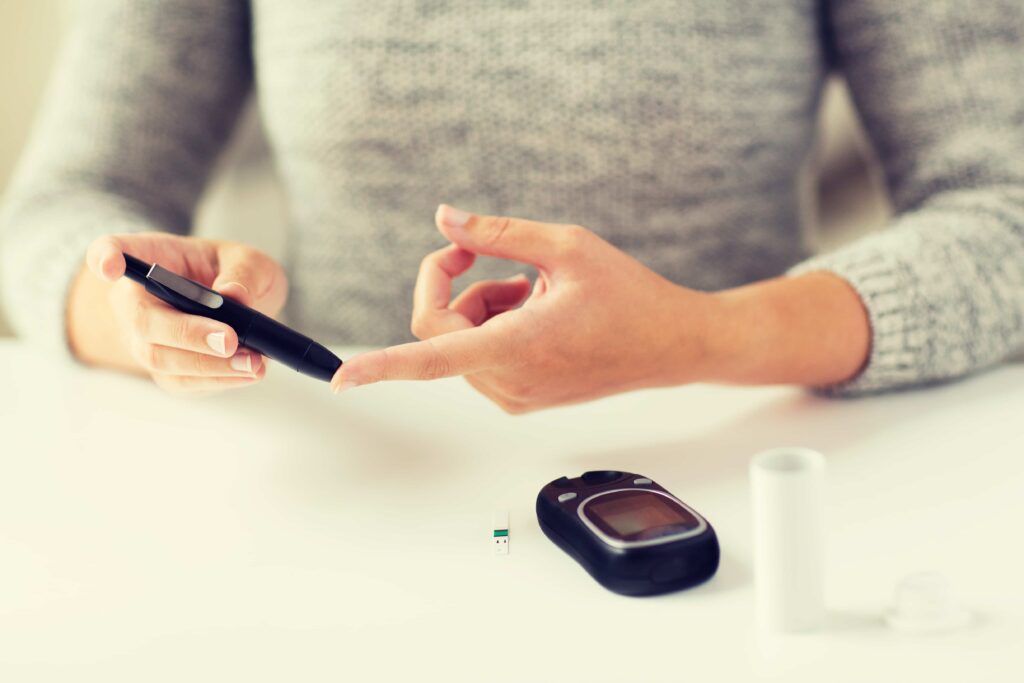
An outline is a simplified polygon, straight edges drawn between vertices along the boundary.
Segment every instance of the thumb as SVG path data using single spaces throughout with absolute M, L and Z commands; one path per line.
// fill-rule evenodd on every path
M 586 230 L 577 226 L 544 223 L 515 218 L 477 215 L 443 204 L 438 207 L 435 219 L 438 228 L 447 239 L 470 252 L 513 260 L 550 269 L 566 262 L 567 256 L 576 248 L 582 235 L 589 234 Z
M 218 246 L 218 273 L 212 285 L 213 289 L 243 304 L 270 315 L 276 315 L 283 305 L 287 294 L 287 282 L 278 264 L 268 256 L 258 250 L 239 244 L 228 243 Z
M 156 262 L 161 252 L 161 240 L 175 239 L 170 236 L 162 235 L 155 240 L 153 233 L 144 233 L 140 234 L 114 234 L 97 237 L 89 245 L 86 252 L 86 263 L 89 270 L 102 279 L 112 283 L 124 275 L 126 268 L 124 252 L 148 262 Z

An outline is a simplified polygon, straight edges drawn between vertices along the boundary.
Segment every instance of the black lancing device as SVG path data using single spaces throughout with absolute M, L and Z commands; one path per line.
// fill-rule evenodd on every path
M 602 470 L 587 472 L 576 478 L 561 477 L 543 487 L 536 499 L 536 510 L 540 526 L 545 535 L 581 565 L 599 583 L 613 592 L 633 596 L 654 595 L 688 588 L 712 578 L 718 567 L 720 551 L 715 531 L 705 518 L 648 477 L 623 471 Z
M 152 265 L 125 253 L 126 277 L 144 286 L 148 292 L 183 312 L 213 319 L 228 325 L 236 331 L 240 344 L 306 375 L 329 382 L 343 362 L 322 345 L 263 314 L 218 293 L 194 281 L 171 272 L 156 264 Z

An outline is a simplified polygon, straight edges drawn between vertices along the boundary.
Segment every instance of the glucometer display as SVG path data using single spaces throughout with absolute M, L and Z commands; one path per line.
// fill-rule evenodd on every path
M 690 513 L 669 498 L 644 490 L 629 490 L 612 492 L 594 499 L 584 507 L 584 514 L 606 533 L 624 540 L 639 540 L 673 534 L 695 529 L 699 526 L 699 521 Z

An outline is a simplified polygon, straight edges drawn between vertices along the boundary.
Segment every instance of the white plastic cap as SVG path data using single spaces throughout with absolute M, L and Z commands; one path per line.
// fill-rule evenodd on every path
M 970 622 L 970 612 L 957 602 L 944 576 L 936 572 L 919 572 L 904 577 L 895 588 L 892 608 L 885 617 L 889 626 L 901 632 L 919 634 L 946 632 L 965 627 Z

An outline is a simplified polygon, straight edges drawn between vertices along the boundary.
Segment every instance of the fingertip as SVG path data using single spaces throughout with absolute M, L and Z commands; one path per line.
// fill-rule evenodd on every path
M 332 379 L 330 385 L 332 393 L 336 395 L 355 387 L 360 383 L 350 378 L 343 367 L 338 370 Z
M 337 370 L 330 383 L 331 390 L 334 394 L 338 394 L 349 389 L 368 383 L 363 377 L 361 370 L 363 359 L 367 354 L 361 354 L 345 361 Z
M 332 384 L 331 388 L 333 393 L 337 395 L 352 388 L 359 386 L 359 384 L 355 382 L 349 381 L 345 381 L 337 384 Z
M 117 280 L 124 274 L 126 266 L 125 260 L 118 244 L 108 235 L 95 239 L 89 246 L 86 253 L 86 263 L 89 269 L 102 279 L 109 281 Z
M 473 216 L 473 214 L 446 204 L 440 204 L 435 214 L 435 222 L 437 226 L 443 233 L 447 235 L 445 228 L 456 231 L 460 231 L 464 229 Z
M 204 337 L 206 345 L 217 356 L 225 358 L 231 358 L 239 351 L 239 344 L 237 335 L 233 329 L 228 326 L 218 326 L 206 332 Z
M 228 358 L 238 352 L 240 346 L 236 332 L 231 327 L 226 327 L 224 331 L 225 354 Z
M 458 244 L 452 243 L 449 248 L 455 260 L 455 265 L 457 269 L 466 270 L 473 265 L 476 259 L 476 254 Z
M 101 276 L 108 281 L 115 281 L 123 276 L 126 270 L 126 262 L 122 252 L 116 248 L 112 248 L 108 253 L 104 254 L 101 258 L 99 268 Z

